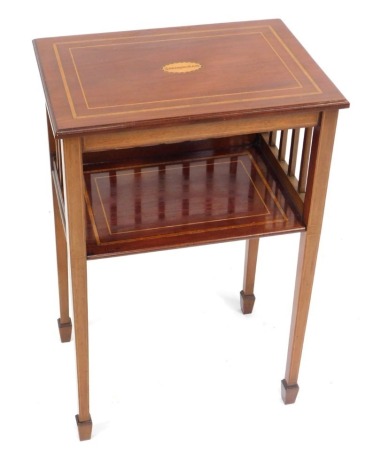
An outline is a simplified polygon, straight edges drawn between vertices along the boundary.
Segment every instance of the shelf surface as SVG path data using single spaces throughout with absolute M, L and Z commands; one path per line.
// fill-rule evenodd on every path
M 34 44 L 54 133 L 58 137 L 122 129 L 166 125 L 175 123 L 249 116 L 253 114 L 274 113 L 312 109 L 319 110 L 348 107 L 348 102 L 302 47 L 281 20 L 258 21 L 150 30 L 37 39 Z
M 304 230 L 303 225 L 288 203 L 283 193 L 255 149 L 251 148 L 244 151 L 224 153 L 205 157 L 197 156 L 180 159 L 161 156 L 150 164 L 113 164 L 108 167 L 91 165 L 85 172 L 87 215 L 87 257 L 98 257 L 186 246 Z

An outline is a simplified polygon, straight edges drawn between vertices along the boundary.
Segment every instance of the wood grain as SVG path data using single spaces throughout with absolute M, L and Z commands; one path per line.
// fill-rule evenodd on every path
M 338 111 L 331 111 L 322 113 L 320 124 L 315 130 L 315 136 L 311 154 L 308 186 L 305 199 L 304 213 L 303 217 L 308 231 L 301 234 L 292 318 L 288 352 L 288 357 L 285 376 L 285 381 L 289 390 L 297 386 L 297 382 L 309 309 L 321 230 L 332 152 L 337 121 Z M 285 394 L 283 396 L 285 403 L 291 403 L 292 399 Z
M 58 319 L 58 325 L 61 342 L 68 342 L 71 340 L 72 324 L 69 314 L 68 258 L 67 242 L 65 234 L 65 225 L 64 210 L 61 202 L 61 198 L 56 192 L 61 189 L 55 179 L 54 160 L 57 152 L 56 143 L 52 132 L 48 115 L 47 120 L 48 136 L 50 155 L 52 183 L 52 190 L 56 246 L 57 268 L 58 278 L 60 316 Z
M 220 137 L 224 137 L 247 135 L 259 132 L 265 132 L 286 127 L 307 127 L 317 124 L 319 114 L 313 111 L 298 111 L 300 112 L 286 113 L 279 115 L 253 116 L 249 118 L 234 119 L 219 121 L 211 121 L 200 123 L 190 123 L 182 125 L 176 124 L 172 126 L 160 126 L 156 128 L 128 130 L 108 133 L 99 133 L 83 137 L 83 146 L 84 152 L 89 152 L 100 151 L 115 148 L 130 148 L 138 146 L 149 146 L 172 143 L 183 142 L 190 140 L 203 140 Z
M 244 314 L 248 314 L 252 312 L 254 305 L 255 300 L 254 289 L 256 269 L 258 252 L 259 244 L 259 238 L 254 238 L 246 241 L 245 262 L 243 285 L 243 289 L 240 293 L 241 303 L 241 309 Z
M 86 228 L 84 194 L 84 185 L 81 146 L 81 141 L 78 137 L 63 140 L 64 181 L 67 211 L 68 242 L 70 261 L 70 270 L 71 276 L 75 339 L 78 385 L 79 411 L 79 423 L 90 421 L 89 402 L 89 370 L 88 347 L 88 311 L 87 288 L 86 243 Z
M 68 286 L 67 268 L 69 259 L 71 295 L 74 317 L 79 409 L 77 424 L 81 440 L 90 439 L 92 430 L 89 402 L 87 259 L 235 240 L 247 240 L 244 281 L 241 296 L 242 308 L 245 313 L 251 312 L 254 302 L 254 286 L 259 237 L 301 231 L 301 237 L 286 372 L 281 386 L 284 403 L 294 403 L 298 392 L 298 377 L 320 236 L 338 109 L 349 107 L 349 103 L 280 20 L 259 21 L 39 39 L 33 41 L 47 106 L 59 279 L 61 339 L 69 339 Z M 301 162 L 297 163 L 299 135 L 304 135 Z M 292 135 L 290 153 L 285 140 Z
M 263 162 L 255 146 L 250 144 L 248 148 L 242 147 L 239 152 L 214 153 L 209 157 L 194 156 L 180 151 L 175 158 L 165 158 L 162 153 L 149 165 L 137 164 L 132 158 L 128 167 L 125 160 L 120 164 L 109 168 L 101 163 L 97 170 L 93 164 L 85 171 L 86 201 L 88 210 L 87 229 L 87 254 L 89 258 L 111 256 L 225 241 L 244 239 L 261 236 L 305 230 L 299 218 L 292 210 L 284 194 Z
M 280 19 L 153 30 L 40 39 L 33 41 L 46 96 L 54 134 L 59 137 L 105 132 L 127 128 L 156 127 L 170 123 L 190 123 L 208 119 L 226 120 L 239 116 L 266 115 L 301 109 L 317 110 L 348 107 L 347 101 L 294 37 Z M 189 73 L 166 73 L 164 66 L 181 62 L 197 63 L 202 66 Z

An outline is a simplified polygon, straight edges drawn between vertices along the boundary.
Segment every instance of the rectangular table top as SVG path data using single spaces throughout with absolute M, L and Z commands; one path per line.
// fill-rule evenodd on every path
M 36 39 L 34 45 L 44 88 L 48 110 L 54 134 L 59 137 L 120 129 L 159 126 L 180 123 L 248 116 L 255 114 L 314 109 L 318 110 L 348 107 L 348 102 L 312 59 L 286 27 L 281 20 L 258 21 L 138 31 Z

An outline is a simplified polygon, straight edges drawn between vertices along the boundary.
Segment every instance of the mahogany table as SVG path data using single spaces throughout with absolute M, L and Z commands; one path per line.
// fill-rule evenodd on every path
M 350 105 L 280 20 L 263 21 L 38 39 L 34 43 L 46 100 L 55 221 L 60 304 L 59 332 L 62 342 L 70 341 L 72 325 L 69 309 L 69 286 L 72 298 L 78 383 L 79 412 L 76 417 L 80 440 L 90 439 L 92 428 L 89 403 L 87 260 L 105 257 L 242 239 L 247 240 L 244 280 L 240 296 L 242 313 L 252 313 L 255 297 L 253 293 L 259 238 L 263 236 L 301 232 L 298 264 L 286 371 L 282 386 L 282 399 L 287 404 L 295 402 L 298 391 L 297 382 L 316 261 L 338 111 Z

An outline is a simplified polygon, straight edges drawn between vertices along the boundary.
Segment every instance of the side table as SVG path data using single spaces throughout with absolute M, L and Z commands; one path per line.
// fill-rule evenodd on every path
M 298 391 L 298 374 L 314 275 L 338 111 L 350 105 L 280 20 L 269 20 L 141 31 L 36 39 L 34 46 L 45 93 L 54 207 L 60 304 L 59 330 L 62 343 L 71 340 L 72 322 L 69 309 L 69 287 L 72 299 L 78 383 L 79 412 L 76 418 L 81 441 L 91 437 L 92 425 L 89 406 L 87 260 L 112 256 L 243 239 L 247 240 L 243 288 L 240 294 L 242 313 L 251 313 L 254 305 L 254 285 L 259 237 L 301 231 L 297 273 L 286 371 L 282 386 L 282 399 L 287 404 L 295 402 Z

